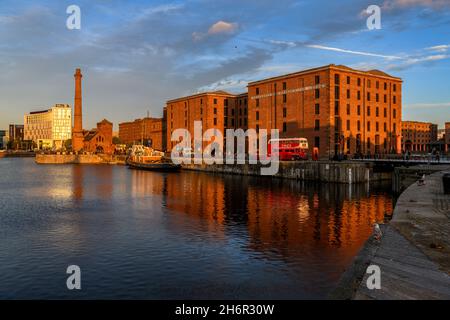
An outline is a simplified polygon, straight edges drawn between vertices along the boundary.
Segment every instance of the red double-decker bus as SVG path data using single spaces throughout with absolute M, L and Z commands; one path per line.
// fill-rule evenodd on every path
M 308 160 L 308 140 L 305 138 L 287 138 L 285 139 L 273 139 L 269 140 L 268 147 L 268 156 L 279 154 L 278 155 L 280 161 Z M 278 143 L 278 148 L 272 148 L 272 144 L 276 142 Z

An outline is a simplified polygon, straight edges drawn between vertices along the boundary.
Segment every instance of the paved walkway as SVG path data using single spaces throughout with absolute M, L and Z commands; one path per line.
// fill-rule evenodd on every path
M 389 300 L 398 299 L 450 299 L 450 276 L 439 269 L 439 265 L 432 261 L 422 252 L 393 228 L 389 226 L 385 229 L 383 239 L 374 256 L 371 260 L 369 264 L 379 266 L 381 270 L 381 290 L 369 290 L 366 285 L 368 274 L 365 275 L 358 289 L 354 298 L 358 300 L 371 299 Z
M 381 243 L 371 243 L 372 248 L 365 264 L 379 265 L 381 271 L 381 290 L 368 290 L 366 282 L 369 275 L 365 274 L 353 298 L 356 299 L 450 299 L 450 195 L 443 195 L 442 177 L 443 173 L 439 172 L 426 177 L 426 184 L 422 186 L 415 184 L 409 187 L 400 197 L 397 202 L 393 220 L 384 228 L 384 234 Z

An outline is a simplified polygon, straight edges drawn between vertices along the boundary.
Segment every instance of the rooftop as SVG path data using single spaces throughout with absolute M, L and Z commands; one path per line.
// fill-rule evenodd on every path
M 249 83 L 248 86 L 256 84 L 261 83 L 272 81 L 279 79 L 292 77 L 304 74 L 312 73 L 329 69 L 335 69 L 350 72 L 367 76 L 367 74 L 381 78 L 385 78 L 386 79 L 402 81 L 401 78 L 392 76 L 382 71 L 378 70 L 368 70 L 370 71 L 357 70 L 343 65 L 339 65 L 329 64 L 329 65 L 313 68 L 282 75 L 255 81 Z
M 231 97 L 237 97 L 242 96 L 247 94 L 245 93 L 238 94 L 234 94 L 221 90 L 216 91 L 202 92 L 187 96 L 177 98 L 173 99 L 167 101 L 167 103 L 170 103 L 182 100 L 191 99 L 204 96 L 210 95 L 214 96 Z

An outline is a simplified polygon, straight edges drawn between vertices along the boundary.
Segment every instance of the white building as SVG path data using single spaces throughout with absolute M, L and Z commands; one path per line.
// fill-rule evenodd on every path
M 31 140 L 37 144 L 38 149 L 61 149 L 63 146 L 65 141 L 71 139 L 72 131 L 72 110 L 70 106 L 65 104 L 56 104 L 53 108 L 43 111 L 31 112 L 24 116 L 24 140 Z

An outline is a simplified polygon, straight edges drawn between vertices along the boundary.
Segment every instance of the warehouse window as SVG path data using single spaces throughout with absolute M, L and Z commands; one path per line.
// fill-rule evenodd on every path
M 319 131 L 320 129 L 320 120 L 315 120 L 315 131 Z

